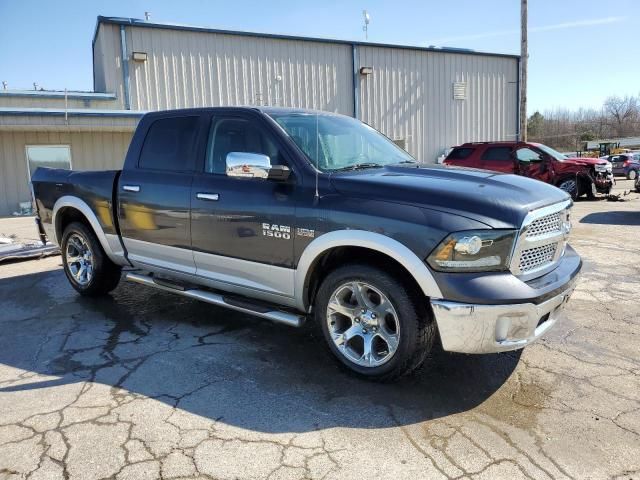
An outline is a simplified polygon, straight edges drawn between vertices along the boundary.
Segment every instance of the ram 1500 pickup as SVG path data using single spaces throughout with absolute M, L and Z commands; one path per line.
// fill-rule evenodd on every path
M 61 247 L 65 275 L 80 295 L 102 295 L 117 287 L 123 267 L 128 280 L 297 327 L 312 317 L 321 329 L 330 350 L 340 362 L 365 377 L 390 380 L 418 368 L 437 340 L 447 352 L 490 353 L 523 348 L 547 332 L 556 322 L 573 289 L 582 261 L 567 243 L 572 202 L 568 194 L 555 187 L 517 175 L 421 164 L 379 132 L 352 118 L 328 113 L 279 108 L 221 107 L 150 113 L 141 118 L 121 171 L 79 172 L 38 168 L 32 180 L 39 221 L 44 233 Z

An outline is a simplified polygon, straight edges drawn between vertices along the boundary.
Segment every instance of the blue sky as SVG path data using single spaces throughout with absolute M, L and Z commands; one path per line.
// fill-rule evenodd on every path
M 106 1 L 72 0 L 43 1 L 29 0 L 0 0 L 0 79 L 8 82 L 10 88 L 31 88 L 34 81 L 45 88 L 90 90 L 92 86 L 91 41 L 97 15 L 144 18 L 144 11 L 150 11 L 154 21 L 184 23 L 229 29 L 363 40 L 362 11 L 365 7 L 372 16 L 369 31 L 369 41 L 404 44 L 456 46 L 494 52 L 519 53 L 519 0 L 459 0 L 453 1 L 403 0 L 323 0 L 319 1 L 251 0 L 114 0 Z M 640 0 L 529 0 L 530 54 L 529 111 L 557 108 L 599 107 L 608 95 L 640 94 Z

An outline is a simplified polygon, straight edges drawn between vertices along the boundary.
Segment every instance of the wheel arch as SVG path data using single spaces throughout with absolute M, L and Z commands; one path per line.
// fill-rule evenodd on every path
M 107 256 L 115 263 L 119 265 L 128 265 L 123 250 L 117 235 L 111 235 L 105 234 L 96 215 L 86 202 L 77 197 L 68 195 L 62 197 L 57 200 L 53 208 L 52 221 L 55 237 L 55 243 L 60 246 L 64 229 L 70 222 L 77 221 L 83 222 L 94 232 Z
M 442 298 L 442 294 L 433 276 L 423 261 L 414 253 L 403 244 L 387 236 L 374 232 L 355 230 L 341 230 L 325 234 L 317 238 L 307 246 L 299 260 L 294 282 L 294 290 L 297 307 L 303 311 L 309 311 L 319 284 L 324 276 L 330 271 L 337 254 L 340 259 L 346 257 L 351 261 L 376 258 L 391 268 L 399 269 L 403 273 L 407 273 L 407 279 L 411 281 L 425 297 L 436 298 Z

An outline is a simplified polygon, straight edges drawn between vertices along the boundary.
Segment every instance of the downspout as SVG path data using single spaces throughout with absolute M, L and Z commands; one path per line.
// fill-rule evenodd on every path
M 359 55 L 358 48 L 356 44 L 352 44 L 352 54 L 353 76 L 353 90 L 354 106 L 353 115 L 355 119 L 360 119 L 360 86 L 359 63 Z
M 520 118 L 521 114 L 520 109 L 521 94 L 520 87 L 521 65 L 521 59 L 519 56 L 516 67 L 517 68 L 516 77 L 516 130 L 515 128 L 516 136 L 516 141 L 519 142 L 521 141 L 520 122 Z
M 126 110 L 130 110 L 130 90 L 129 69 L 126 40 L 126 34 L 124 25 L 120 25 L 121 54 L 121 59 L 123 76 L 124 98 L 124 106 Z

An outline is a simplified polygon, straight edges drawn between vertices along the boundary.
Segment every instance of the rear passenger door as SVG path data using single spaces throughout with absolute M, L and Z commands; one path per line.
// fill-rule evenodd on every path
M 199 145 L 201 117 L 197 115 L 177 115 L 157 119 L 150 124 L 143 142 L 136 165 L 127 164 L 120 177 L 118 188 L 118 213 L 120 229 L 129 260 L 140 267 L 159 268 L 184 273 L 195 274 L 195 265 L 191 249 L 190 226 L 190 193 Z
M 508 146 L 494 146 L 486 148 L 481 157 L 481 168 L 498 172 L 509 173 L 515 173 L 515 163 L 512 154 L 512 147 Z

